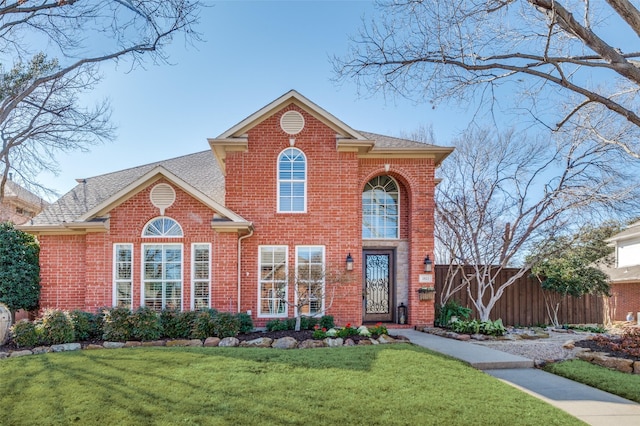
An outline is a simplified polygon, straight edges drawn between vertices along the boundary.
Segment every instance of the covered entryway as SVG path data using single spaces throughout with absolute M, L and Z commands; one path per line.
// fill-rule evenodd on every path
M 393 296 L 395 293 L 395 275 L 394 271 L 395 263 L 395 250 L 391 249 L 368 249 L 363 251 L 363 322 L 392 322 L 394 319 L 394 300 Z

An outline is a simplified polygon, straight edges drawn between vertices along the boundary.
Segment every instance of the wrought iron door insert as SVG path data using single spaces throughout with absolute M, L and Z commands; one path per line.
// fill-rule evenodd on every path
M 373 322 L 382 321 L 386 322 L 393 321 L 393 291 L 394 285 L 393 278 L 394 254 L 393 250 L 367 250 L 363 252 L 364 266 L 364 286 L 363 290 L 364 308 L 364 316 L 363 320 L 366 322 Z

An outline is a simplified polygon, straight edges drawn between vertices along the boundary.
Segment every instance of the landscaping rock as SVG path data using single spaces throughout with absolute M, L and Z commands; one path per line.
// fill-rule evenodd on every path
M 455 336 L 455 339 L 461 341 L 468 341 L 472 339 L 472 336 L 467 334 L 460 334 Z
M 316 348 L 320 348 L 325 346 L 324 342 L 320 340 L 307 339 L 299 343 L 298 348 L 303 349 Z
M 633 365 L 633 373 L 636 374 L 640 374 L 640 361 L 635 361 Z
M 589 350 L 587 351 L 585 351 L 577 353 L 576 356 L 577 358 L 588 362 L 592 362 L 596 353 Z
M 486 336 L 481 334 L 473 334 L 469 336 L 469 338 L 474 340 L 481 341 L 487 340 Z
M 297 340 L 295 338 L 287 336 L 279 339 L 277 339 L 273 342 L 272 347 L 278 349 L 292 349 L 297 348 L 298 344 Z
M 189 339 L 187 346 L 192 347 L 202 347 L 203 345 L 203 341 L 199 339 L 191 339 L 190 341 Z
M 216 337 L 209 337 L 205 340 L 204 345 L 206 347 L 217 347 L 219 344 L 221 340 L 220 338 Z
M 335 347 L 342 346 L 344 342 L 342 338 L 327 338 L 323 340 L 327 347 Z
M 50 349 L 54 352 L 74 351 L 82 349 L 80 343 L 65 343 L 67 344 L 52 345 Z
M 273 342 L 273 339 L 266 337 L 261 337 L 263 338 L 252 339 L 254 340 L 245 341 L 241 342 L 240 345 L 242 347 L 255 347 L 266 348 L 271 346 Z
M 169 347 L 182 347 L 189 346 L 190 344 L 190 340 L 184 339 L 178 339 L 174 340 L 170 340 L 166 342 L 166 346 Z
M 117 349 L 125 347 L 123 342 L 104 342 L 102 346 L 106 349 Z
M 136 341 L 126 341 L 124 347 L 127 348 L 134 347 L 138 347 L 142 346 L 142 342 Z
M 45 346 L 40 346 L 32 349 L 33 354 L 41 354 L 48 353 L 52 352 L 52 351 L 51 347 Z
M 600 353 L 594 353 L 594 358 L 593 356 L 592 362 L 603 367 L 615 369 L 622 372 L 629 373 L 633 372 L 633 361 L 627 359 L 610 357 L 604 354 Z
M 166 341 L 162 340 L 157 340 L 155 341 L 146 341 L 141 343 L 142 346 L 145 347 L 153 347 L 166 346 Z
M 34 353 L 30 350 L 23 350 L 19 351 L 15 351 L 11 352 L 9 356 L 11 358 L 24 356 L 31 355 Z
M 369 339 L 369 342 L 373 345 L 378 345 L 380 344 L 378 340 L 374 339 Z
M 0 359 L 8 358 L 9 357 L 9 353 L 7 352 L 0 352 Z
M 87 350 L 94 350 L 103 349 L 105 348 L 101 345 L 93 344 L 89 344 L 84 348 Z
M 349 339 L 346 339 L 343 345 L 344 346 L 356 346 L 356 343 L 352 340 L 354 339 L 347 338 Z
M 575 340 L 569 340 L 565 342 L 562 347 L 566 349 L 574 349 L 575 347 Z
M 385 334 L 382 335 L 378 337 L 380 338 L 377 339 L 379 343 L 384 344 L 392 343 L 396 343 L 395 339 Z
M 218 346 L 223 347 L 235 347 L 239 346 L 240 341 L 237 338 L 233 337 L 228 337 L 224 338 L 220 341 Z
M 373 343 L 371 339 L 365 339 L 358 341 L 358 345 L 373 345 Z M 377 342 L 376 343 L 377 345 Z

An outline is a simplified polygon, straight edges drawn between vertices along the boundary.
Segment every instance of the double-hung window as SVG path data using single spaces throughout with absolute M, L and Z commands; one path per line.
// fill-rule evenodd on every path
M 296 249 L 296 275 L 295 279 L 296 291 L 296 305 L 300 311 L 299 314 L 311 316 L 321 314 L 324 310 L 325 282 L 325 251 L 323 246 L 298 246 Z
M 124 307 L 132 309 L 132 300 L 133 278 L 132 274 L 133 254 L 133 249 L 132 244 L 114 244 L 113 277 L 113 306 Z
M 210 295 L 211 273 L 210 267 L 211 249 L 211 245 L 207 243 L 198 243 L 192 245 L 192 304 L 191 308 L 195 310 L 200 310 L 210 307 Z
M 287 284 L 288 280 L 287 273 L 287 246 L 261 246 L 259 249 L 259 316 L 266 317 L 287 317 L 287 292 L 288 288 Z
M 281 152 L 278 158 L 278 212 L 289 212 L 300 213 L 306 211 L 306 177 L 307 173 L 306 158 L 303 152 L 296 148 L 288 148 Z
M 143 244 L 143 305 L 159 311 L 165 309 L 181 309 L 182 303 L 182 244 Z

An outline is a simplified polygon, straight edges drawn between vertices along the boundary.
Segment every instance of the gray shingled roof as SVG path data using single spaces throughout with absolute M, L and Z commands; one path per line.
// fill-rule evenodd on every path
M 430 148 L 440 148 L 442 147 L 426 143 L 377 134 L 363 131 L 357 131 L 361 134 L 371 140 L 375 141 L 375 145 L 374 149 L 383 149 L 388 148 L 401 149 Z
M 35 206 L 41 207 L 45 207 L 49 203 L 43 199 L 25 188 L 14 182 L 8 179 L 5 184 L 5 198 L 15 198 Z
M 74 221 L 90 210 L 111 197 L 156 167 L 160 165 L 220 204 L 224 206 L 224 177 L 211 150 L 201 152 L 140 166 L 111 173 L 88 178 L 63 196 L 57 201 L 46 208 L 27 225 L 52 225 Z
M 640 235 L 640 220 L 630 225 L 624 230 L 613 236 L 606 241 L 615 241 L 624 239 L 628 237 L 634 237 Z

